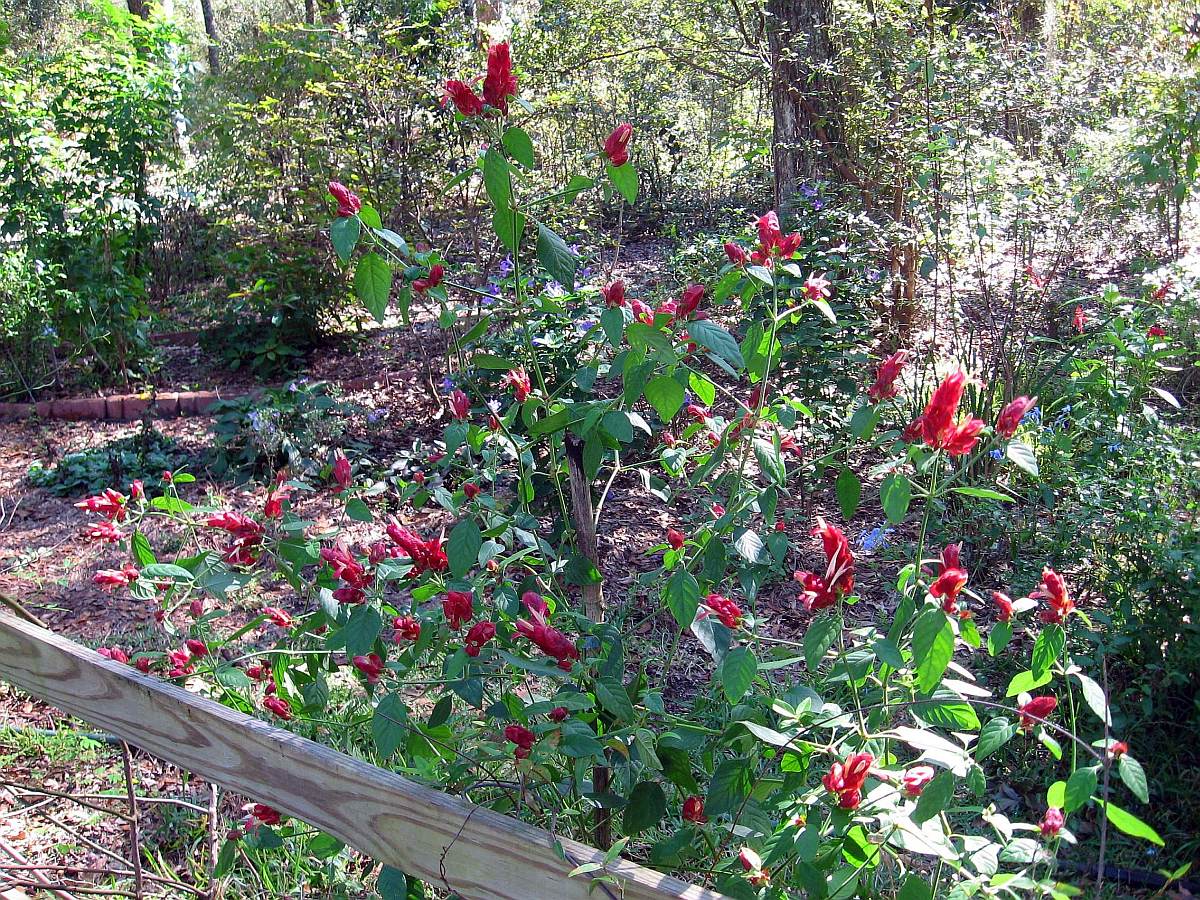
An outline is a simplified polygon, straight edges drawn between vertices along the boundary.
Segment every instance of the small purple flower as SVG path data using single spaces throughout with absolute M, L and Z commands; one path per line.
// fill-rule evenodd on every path
M 877 527 L 863 535 L 859 541 L 860 547 L 867 552 L 872 552 L 887 544 L 888 536 L 894 532 L 893 528 L 884 528 L 882 525 Z
M 812 199 L 811 205 L 814 210 L 819 210 L 823 208 L 826 202 L 821 198 L 817 197 Z
M 1031 423 L 1036 425 L 1041 423 L 1043 415 L 1040 407 L 1035 406 L 1025 413 L 1021 420 L 1021 424 Z
M 369 424 L 375 424 L 384 418 L 386 414 L 386 410 L 378 409 L 368 413 L 367 420 Z
M 566 292 L 562 284 L 555 280 L 550 280 L 545 286 L 543 290 L 544 294 L 550 297 L 559 297 L 564 296 Z
M 511 255 L 504 258 L 500 263 L 498 269 L 499 273 L 502 278 L 506 278 L 514 272 L 515 267 Z
M 804 196 L 810 199 L 817 196 L 818 191 L 815 187 L 807 183 L 799 185 L 798 191 Z
M 693 396 L 689 389 L 685 391 L 683 403 L 685 407 L 691 405 L 693 402 Z
M 443 392 L 450 393 L 455 389 L 455 383 L 449 376 L 445 376 L 441 383 L 441 388 Z
M 990 451 L 989 454 L 993 459 L 999 460 L 1003 458 L 1004 454 L 1002 450 L 997 448 Z
M 880 269 L 872 269 L 867 271 L 867 279 L 872 282 L 877 282 L 881 280 L 883 276 L 883 271 Z
M 585 334 L 593 328 L 597 324 L 595 320 L 581 320 L 576 322 L 576 328 L 581 334 Z
M 580 252 L 578 244 L 571 244 L 568 248 L 571 253 L 576 256 L 580 256 Z
M 578 276 L 580 280 L 585 280 L 591 277 L 593 270 L 591 266 L 585 267 L 579 272 Z

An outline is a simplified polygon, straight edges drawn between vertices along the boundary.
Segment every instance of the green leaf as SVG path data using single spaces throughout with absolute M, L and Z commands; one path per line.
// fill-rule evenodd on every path
M 372 736 L 380 757 L 386 761 L 404 741 L 407 731 L 406 725 L 408 712 L 399 694 L 393 693 L 383 697 L 375 708 L 372 719 Z
M 1081 768 L 1072 773 L 1065 785 L 1064 797 L 1061 807 L 1068 815 L 1086 804 L 1096 789 L 1098 782 L 1097 774 L 1094 768 Z
M 382 629 L 383 623 L 379 612 L 372 606 L 357 606 L 351 613 L 341 633 L 348 655 L 352 656 L 368 654 Z
M 492 217 L 493 231 L 506 249 L 514 253 L 518 252 L 526 221 L 525 215 L 515 211 L 505 209 L 494 211 Z
M 1026 670 L 1015 675 L 1010 681 L 1005 696 L 1012 697 L 1025 692 L 1029 692 L 1050 682 L 1053 676 L 1049 671 L 1045 672 L 1039 677 L 1035 678 L 1031 671 Z
M 861 497 L 862 487 L 860 480 L 849 468 L 843 468 L 837 477 L 835 484 L 835 490 L 844 519 L 849 520 L 853 517 L 858 508 Z
M 632 204 L 636 201 L 638 190 L 638 179 L 636 171 L 631 164 L 627 163 L 619 167 L 615 167 L 610 164 L 605 165 L 609 180 L 626 201 Z
M 699 606 L 700 588 L 695 578 L 686 569 L 679 569 L 668 579 L 664 592 L 664 598 L 667 605 L 680 628 L 685 629 L 689 628 L 694 620 Z
M 361 207 L 358 213 L 358 218 L 371 229 L 378 230 L 382 228 L 382 221 L 379 213 L 373 206 L 364 203 Z
M 910 874 L 906 878 L 896 896 L 896 900 L 932 900 L 932 886 L 918 874 Z
M 851 418 L 849 426 L 851 433 L 861 440 L 866 440 L 874 430 L 880 418 L 880 412 L 874 405 L 866 404 L 857 408 Z
M 786 484 L 786 465 L 782 455 L 772 440 L 756 439 L 753 444 L 756 459 L 760 469 L 770 482 L 782 486 Z
M 378 323 L 383 323 L 392 285 L 392 270 L 386 261 L 377 253 L 371 252 L 360 257 L 355 273 L 354 282 L 356 294 Z
M 349 500 L 346 504 L 345 510 L 347 517 L 354 521 L 363 522 L 373 522 L 373 515 L 370 509 L 364 501 L 356 497 Z
M 652 349 L 669 352 L 672 348 L 671 338 L 661 330 L 641 322 L 633 322 L 624 330 L 631 346 L 643 349 Z
M 356 217 L 343 217 L 335 220 L 332 224 L 330 231 L 330 239 L 336 254 L 343 263 L 348 262 L 359 239 L 361 231 L 361 223 Z
M 685 393 L 683 386 L 673 378 L 662 374 L 648 382 L 644 390 L 645 398 L 655 409 L 663 423 L 669 423 L 679 411 L 683 404 Z
M 1149 803 L 1149 795 L 1147 778 L 1142 766 L 1137 760 L 1127 754 L 1120 756 L 1117 766 L 1119 776 L 1128 789 L 1143 803 Z
M 409 256 L 409 248 L 404 238 L 392 230 L 383 228 L 375 230 L 378 237 L 398 251 L 404 256 Z
M 745 364 L 740 350 L 737 343 L 728 331 L 709 320 L 697 320 L 688 323 L 688 331 L 689 337 L 700 345 L 708 349 L 735 369 L 743 369 Z
M 634 834 L 656 825 L 665 814 L 667 802 L 665 794 L 658 782 L 642 781 L 636 785 L 630 795 L 623 815 L 622 826 L 626 834 Z
M 1025 472 L 1035 478 L 1039 476 L 1037 460 L 1033 450 L 1027 445 L 1019 441 L 1013 441 L 1008 444 L 1006 454 L 1008 459 Z
M 575 291 L 575 276 L 578 259 L 559 235 L 539 222 L 538 228 L 537 253 L 539 261 L 549 276 L 560 284 L 568 291 Z
M 1003 621 L 998 621 L 992 625 L 988 637 L 988 651 L 990 656 L 995 657 L 1005 648 L 1011 639 L 1012 635 L 1012 627 L 1011 622 Z
M 952 730 L 979 730 L 980 723 L 974 708 L 967 702 L 948 691 L 938 691 L 932 700 L 916 704 L 914 708 L 915 713 L 930 724 Z
M 483 178 L 486 192 L 495 210 L 500 213 L 508 213 L 512 207 L 511 171 L 509 164 L 500 151 L 494 147 L 490 147 L 485 153 L 483 165 Z
M 1004 502 L 1014 502 L 1014 498 L 998 491 L 984 488 L 974 487 L 956 487 L 951 489 L 957 493 L 973 498 L 994 500 Z
M 152 550 L 148 539 L 145 534 L 140 531 L 135 531 L 131 539 L 131 551 L 135 561 L 140 566 L 146 566 L 156 563 L 156 558 Z
M 712 381 L 702 374 L 697 372 L 691 372 L 689 375 L 689 386 L 703 405 L 710 406 L 714 403 L 716 395 L 716 388 Z
M 832 613 L 827 613 L 816 617 L 811 623 L 803 638 L 805 662 L 810 671 L 815 671 L 829 649 L 840 634 L 842 629 L 842 622 L 840 617 Z
M 400 870 L 385 865 L 381 870 L 376 882 L 376 890 L 383 900 L 408 900 L 408 888 L 406 875 Z
M 742 530 L 734 540 L 734 548 L 746 561 L 752 564 L 758 564 L 765 563 L 768 559 L 765 546 L 760 536 L 752 529 L 747 528 Z
M 914 626 L 913 641 L 914 661 L 916 668 L 918 686 L 921 692 L 929 693 L 938 685 L 953 655 L 954 635 L 950 620 L 940 608 L 930 607 L 924 610 L 917 619 Z
M 471 364 L 478 368 L 487 370 L 500 371 L 507 371 L 516 367 L 516 363 L 505 357 L 490 353 L 476 353 L 471 359 Z
M 451 573 L 456 578 L 464 577 L 477 562 L 479 552 L 482 546 L 482 536 L 478 526 L 472 518 L 462 519 L 452 530 L 446 542 L 446 553 Z
M 757 661 L 752 651 L 744 645 L 729 652 L 721 666 L 721 683 L 729 703 L 734 704 L 740 701 L 753 682 L 757 672 Z
M 884 478 L 880 488 L 880 499 L 885 515 L 893 525 L 898 525 L 903 521 L 910 504 L 912 492 L 911 482 L 904 476 L 899 474 L 890 474 Z
M 601 314 L 600 321 L 603 330 L 610 345 L 615 348 L 619 346 L 621 342 L 625 326 L 624 313 L 620 308 L 613 307 L 607 309 Z
M 918 824 L 924 823 L 946 809 L 952 799 L 956 780 L 954 774 L 949 771 L 943 771 L 938 774 L 926 785 L 919 798 L 912 816 L 913 821 Z
M 141 576 L 146 579 L 157 581 L 168 580 L 179 582 L 192 582 L 195 576 L 189 570 L 174 564 L 153 563 L 141 569 Z
M 512 126 L 506 130 L 502 138 L 503 145 L 513 159 L 529 170 L 535 168 L 536 163 L 533 143 L 528 133 L 520 127 Z
M 1032 654 L 1031 672 L 1035 679 L 1042 677 L 1058 659 L 1065 646 L 1065 630 L 1059 625 L 1050 625 L 1041 632 L 1036 639 Z
M 595 180 L 588 177 L 576 174 L 570 178 L 563 194 L 568 203 L 573 202 L 579 193 L 594 186 Z
M 1109 822 L 1122 832 L 1130 836 L 1147 840 L 1161 847 L 1165 845 L 1163 840 L 1154 829 L 1132 814 L 1111 803 L 1094 797 L 1095 801 L 1103 807 Z
M 976 761 L 981 761 L 989 756 L 1013 738 L 1017 732 L 1016 726 L 1005 717 L 997 717 L 990 720 L 984 725 L 976 742 L 974 754 Z
M 619 720 L 623 722 L 633 722 L 635 718 L 634 708 L 624 687 L 618 679 L 613 677 L 606 677 L 598 680 L 595 687 L 597 697 L 602 707 L 612 714 Z
M 1091 678 L 1079 672 L 1073 674 L 1079 680 L 1085 702 L 1095 715 L 1111 727 L 1112 721 L 1110 709 L 1103 690 L 1100 685 Z
M 602 417 L 602 428 L 609 435 L 622 443 L 627 443 L 633 440 L 633 426 L 628 414 L 620 410 L 611 410 Z
M 723 760 L 717 767 L 710 782 L 705 803 L 706 813 L 711 817 L 736 813 L 748 796 L 752 787 L 753 779 L 749 760 L 742 757 L 734 757 Z

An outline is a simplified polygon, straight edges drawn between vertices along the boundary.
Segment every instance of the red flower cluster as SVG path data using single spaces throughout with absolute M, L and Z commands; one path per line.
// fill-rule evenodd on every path
M 667 541 L 670 547 L 675 550 L 679 550 L 683 547 L 687 537 L 681 532 L 673 528 L 669 528 L 667 532 Z
M 465 623 L 473 617 L 473 596 L 471 592 L 455 591 L 449 591 L 442 602 L 443 613 L 451 629 L 458 632 Z
M 177 650 L 169 651 L 167 655 L 168 671 L 168 676 L 172 678 L 180 677 L 193 673 L 195 665 L 190 651 L 186 646 Z
M 462 391 L 456 389 L 451 396 L 451 407 L 454 418 L 461 420 L 465 420 L 469 417 L 471 405 L 468 396 Z
M 421 632 L 421 625 L 419 621 L 411 615 L 405 616 L 397 616 L 393 621 L 394 634 L 393 638 L 396 643 L 404 641 L 414 642 L 419 639 Z
M 377 684 L 382 674 L 386 669 L 386 665 L 379 655 L 375 653 L 371 653 L 365 656 L 359 655 L 353 657 L 352 664 L 365 678 L 369 685 Z
M 617 279 L 604 287 L 601 292 L 607 307 L 612 308 L 624 307 L 626 301 L 625 294 L 625 285 L 622 279 Z
M 628 148 L 633 131 L 631 123 L 622 123 L 611 132 L 604 144 L 604 153 L 610 163 L 615 169 L 627 164 L 629 157 Z
M 332 593 L 334 597 L 341 604 L 359 604 L 365 601 L 365 591 L 375 579 L 343 544 L 330 548 L 323 548 L 320 552 L 321 558 L 330 564 L 334 577 L 345 583 Z
M 523 366 L 512 369 L 506 373 L 503 381 L 512 388 L 515 401 L 523 404 L 528 398 L 533 390 L 530 378 Z
M 1013 400 L 1004 407 L 998 417 L 995 428 L 998 435 L 1006 439 L 1011 439 L 1015 433 L 1023 417 L 1036 403 L 1037 397 L 1020 396 Z
M 799 248 L 803 237 L 798 233 L 782 234 L 778 217 L 776 211 L 769 211 L 757 220 L 756 225 L 759 241 L 759 247 L 751 253 L 751 261 L 759 265 L 770 267 L 773 263 L 773 258 L 790 259 Z
M 443 280 L 445 271 L 443 266 L 439 264 L 435 264 L 430 267 L 428 275 L 424 277 L 415 279 L 413 283 L 413 289 L 419 294 L 423 295 L 428 291 L 439 286 Z
M 126 564 L 121 570 L 99 570 L 93 576 L 93 583 L 105 589 L 111 589 L 118 586 L 125 586 L 137 580 L 140 574 L 137 568 L 131 564 Z
M 74 504 L 75 507 L 98 513 L 112 522 L 123 521 L 126 515 L 126 496 L 111 488 L 107 488 L 101 493 L 87 498 Z
M 743 868 L 748 874 L 748 881 L 755 887 L 767 886 L 770 882 L 770 876 L 769 871 L 763 868 L 761 858 L 757 852 L 748 847 L 742 847 L 739 853 L 739 861 Z
M 482 647 L 495 637 L 496 627 L 491 621 L 482 621 L 475 624 L 467 633 L 464 648 L 467 655 L 474 658 L 478 656 Z
M 827 561 L 825 573 L 821 575 L 808 571 L 796 571 L 793 578 L 802 584 L 804 589 L 798 598 L 807 611 L 813 612 L 834 606 L 839 598 L 851 592 L 854 586 L 855 560 L 848 541 L 842 530 L 818 517 L 818 523 L 812 534 L 820 534 Z
M 920 765 L 907 770 L 902 777 L 902 782 L 906 795 L 911 798 L 919 797 L 925 788 L 935 775 L 935 771 L 932 766 Z
M 844 809 L 855 809 L 861 802 L 861 792 L 874 760 L 873 755 L 866 753 L 857 753 L 847 758 L 845 763 L 837 762 L 833 763 L 829 772 L 823 777 L 822 782 L 828 791 L 838 795 L 838 805 Z
M 549 625 L 547 620 L 548 606 L 542 597 L 533 591 L 522 594 L 521 601 L 530 614 L 532 620 L 518 619 L 516 623 L 517 631 L 532 642 L 545 654 L 556 659 L 559 667 L 565 671 L 570 671 L 573 661 L 579 659 L 579 653 L 573 642 L 561 632 Z
M 1053 696 L 1033 697 L 1026 703 L 1017 708 L 1020 715 L 1020 727 L 1026 731 L 1032 730 L 1037 720 L 1047 719 L 1057 706 L 1057 699 Z
M 744 265 L 748 257 L 746 251 L 739 245 L 733 242 L 726 242 L 724 245 L 724 250 L 731 263 L 735 266 L 740 266 Z
M 704 803 L 703 799 L 698 796 L 690 796 L 683 802 L 682 813 L 683 820 L 697 824 L 705 824 L 708 820 L 705 814 Z
M 966 374 L 958 370 L 947 377 L 934 392 L 923 414 L 906 428 L 904 436 L 906 440 L 922 439 L 932 449 L 944 449 L 952 456 L 961 456 L 970 452 L 975 446 L 984 424 L 981 420 L 967 415 L 956 417 L 966 383 Z
M 329 194 L 337 200 L 338 204 L 337 217 L 350 217 L 355 215 L 360 211 L 362 204 L 361 199 L 344 185 L 336 181 L 330 181 L 327 186 Z
M 992 598 L 997 607 L 997 620 L 1003 622 L 1007 622 L 1011 620 L 1014 611 L 1012 599 L 1007 595 L 999 591 L 993 591 Z
M 125 664 L 129 664 L 129 657 L 123 650 L 118 647 L 101 647 L 96 650 L 99 655 L 115 662 Z
M 124 539 L 125 535 L 113 522 L 107 519 L 103 519 L 91 525 L 86 531 L 86 535 L 90 540 L 97 541 L 103 541 L 109 543 L 115 543 Z
M 1049 567 L 1043 567 L 1042 580 L 1038 587 L 1029 597 L 1036 599 L 1045 599 L 1048 604 L 1048 608 L 1041 611 L 1038 616 L 1042 622 L 1048 624 L 1062 624 L 1075 608 L 1075 604 L 1069 595 L 1064 579 L 1059 574 Z
M 206 526 L 227 532 L 231 539 L 224 549 L 224 560 L 235 565 L 251 566 L 257 562 L 259 549 L 263 539 L 264 533 L 262 525 L 244 514 L 228 511 L 208 517 Z
M 536 737 L 532 731 L 519 725 L 514 724 L 506 727 L 504 731 L 505 738 L 515 745 L 514 758 L 523 759 L 529 756 Z
M 263 707 L 284 721 L 292 719 L 292 711 L 289 703 L 285 700 L 275 695 L 271 695 L 264 698 L 262 703 Z
M 1148 338 L 1164 338 L 1167 336 L 1167 332 L 1161 325 L 1155 324 L 1148 328 L 1146 334 Z
M 961 544 L 949 544 L 942 552 L 938 567 L 937 578 L 930 587 L 929 592 L 932 597 L 941 599 L 943 610 L 949 615 L 962 614 L 958 607 L 958 596 L 965 586 L 969 576 L 967 571 L 960 566 L 960 558 Z
M 895 383 L 908 361 L 909 355 L 908 350 L 899 350 L 883 361 L 878 368 L 875 381 L 868 390 L 868 397 L 874 404 L 897 396 L 899 389 Z
M 339 489 L 344 491 L 350 487 L 352 482 L 352 470 L 350 461 L 340 449 L 335 452 L 334 462 L 332 468 L 332 476 Z
M 1082 305 L 1077 305 L 1074 311 L 1073 318 L 1073 325 L 1076 331 L 1081 334 L 1085 331 L 1088 319 Z
M 412 561 L 413 567 L 410 574 L 416 576 L 426 571 L 439 572 L 448 569 L 448 562 L 440 537 L 424 540 L 412 532 L 402 527 L 393 519 L 387 527 L 386 531 L 389 537 Z
M 557 706 L 552 709 L 549 714 L 549 718 L 556 723 L 560 723 L 566 720 L 569 715 L 569 711 L 564 706 Z
M 498 43 L 489 48 L 487 64 L 487 73 L 484 80 L 482 100 L 473 90 L 469 84 L 459 80 L 446 81 L 443 104 L 451 100 L 459 112 L 466 117 L 482 116 L 486 105 L 502 112 L 507 112 L 507 99 L 517 93 L 517 81 L 512 72 L 511 53 L 509 43 Z
M 706 598 L 703 605 L 708 612 L 717 616 L 724 626 L 731 629 L 739 629 L 742 624 L 744 613 L 734 601 L 717 593 L 709 593 Z
M 1044 838 L 1052 838 L 1057 836 L 1065 824 L 1065 817 L 1062 810 L 1051 806 L 1047 810 L 1042 820 L 1039 824 L 1039 829 Z
M 831 295 L 830 286 L 831 282 L 823 275 L 819 275 L 812 273 L 806 279 L 802 287 L 802 291 L 806 298 L 810 300 L 817 300 L 828 299 Z
M 277 607 L 265 607 L 262 612 L 272 623 L 281 628 L 289 629 L 294 626 L 294 620 L 292 616 L 284 610 Z

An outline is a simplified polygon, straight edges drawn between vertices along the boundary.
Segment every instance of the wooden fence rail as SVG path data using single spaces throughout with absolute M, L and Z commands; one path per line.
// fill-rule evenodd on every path
M 559 858 L 551 833 L 411 781 L 141 673 L 43 629 L 7 615 L 0 615 L 0 677 L 66 712 L 108 730 L 133 745 L 222 786 L 275 807 L 334 836 L 376 860 L 472 900 L 594 900 L 607 894 L 603 885 L 590 890 L 588 876 L 566 877 L 577 864 L 604 861 L 601 850 L 564 838 L 556 838 L 568 859 Z M 676 898 L 721 900 L 722 895 L 619 859 L 607 867 L 620 884 L 606 887 L 608 894 L 630 900 Z

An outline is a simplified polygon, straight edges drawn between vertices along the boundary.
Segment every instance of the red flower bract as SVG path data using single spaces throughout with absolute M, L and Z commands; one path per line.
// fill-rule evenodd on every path
M 683 547 L 686 539 L 685 535 L 681 532 L 673 528 L 669 528 L 667 532 L 667 541 L 671 548 L 678 550 Z
M 725 627 L 732 629 L 737 629 L 741 627 L 743 616 L 743 612 L 735 602 L 728 598 L 715 593 L 711 593 L 706 596 L 703 606 L 718 618 Z
M 516 746 L 514 750 L 514 755 L 517 759 L 528 757 L 536 738 L 533 732 L 522 726 L 514 724 L 506 727 L 504 731 L 505 738 Z
M 517 94 L 517 81 L 512 72 L 511 49 L 507 41 L 491 45 L 488 52 L 487 71 L 483 86 L 483 99 L 486 104 L 507 113 L 507 98 Z
M 1039 829 L 1043 837 L 1050 838 L 1057 836 L 1065 824 L 1065 818 L 1062 810 L 1054 807 L 1049 807 L 1039 825 Z
M 442 545 L 442 538 L 436 538 L 425 540 L 407 529 L 401 527 L 393 518 L 385 530 L 388 536 L 412 561 L 413 567 L 409 575 L 416 576 L 426 571 L 445 571 L 448 567 L 448 561 Z
M 455 390 L 451 397 L 451 405 L 453 414 L 456 419 L 465 420 L 469 417 L 471 404 L 467 395 L 462 390 Z
M 1012 438 L 1025 414 L 1036 404 L 1037 397 L 1020 396 L 1013 400 L 1004 407 L 999 415 L 995 426 L 997 434 L 1006 439 Z
M 744 265 L 747 259 L 747 253 L 741 246 L 733 242 L 726 242 L 724 245 L 724 250 L 728 258 L 733 265 L 738 266 Z
M 277 696 L 267 696 L 262 703 L 263 707 L 271 712 L 278 717 L 285 720 L 290 720 L 292 716 L 291 708 L 287 701 Z
M 482 647 L 495 637 L 496 627 L 491 621 L 481 621 L 472 626 L 466 635 L 465 646 L 465 651 L 469 657 L 477 657 Z
M 1043 567 L 1042 580 L 1038 587 L 1030 596 L 1035 599 L 1045 599 L 1048 605 L 1047 609 L 1041 611 L 1039 618 L 1047 624 L 1062 624 L 1075 608 L 1075 604 L 1069 595 L 1064 579 L 1054 570 L 1048 567 Z
M 579 653 L 573 642 L 561 632 L 549 625 L 547 620 L 548 606 L 542 597 L 533 591 L 526 591 L 521 598 L 521 602 L 530 613 L 531 619 L 518 619 L 516 623 L 517 631 L 537 646 L 545 654 L 556 659 L 559 667 L 566 671 L 571 669 L 572 661 L 579 658 Z
M 448 100 L 453 102 L 459 113 L 466 117 L 473 117 L 481 115 L 484 109 L 483 102 L 467 83 L 460 80 L 448 80 L 445 84 L 445 89 L 442 104 L 445 105 Z
M 702 798 L 698 796 L 690 796 L 683 802 L 682 813 L 682 818 L 686 821 L 698 824 L 705 824 L 708 820 L 705 814 L 704 807 L 704 802 Z
M 878 368 L 875 381 L 868 390 L 868 397 L 874 404 L 894 397 L 900 392 L 896 384 L 896 380 L 907 363 L 909 354 L 907 350 L 899 350 L 883 361 Z
M 97 495 L 91 496 L 82 501 L 75 503 L 75 507 L 99 513 L 111 521 L 116 522 L 122 521 L 126 515 L 126 499 L 124 495 L 110 487 Z
M 449 591 L 442 602 L 443 612 L 451 629 L 456 631 L 460 630 L 464 623 L 473 617 L 473 597 L 470 592 L 456 591 Z
M 961 371 L 956 371 L 945 378 L 934 392 L 922 415 L 907 427 L 904 434 L 906 440 L 923 439 L 928 446 L 935 449 L 943 449 L 952 456 L 964 455 L 973 449 L 984 424 L 981 420 L 966 415 L 956 421 L 956 416 L 966 384 L 966 375 Z
M 531 380 L 524 367 L 520 366 L 506 373 L 504 380 L 513 390 L 514 398 L 518 403 L 525 403 L 532 391 Z
M 1034 698 L 1018 708 L 1020 716 L 1020 727 L 1024 730 L 1028 731 L 1032 729 L 1038 719 L 1046 719 L 1057 708 L 1057 699 L 1053 696 L 1043 696 Z
M 628 148 L 633 132 L 631 123 L 622 123 L 611 132 L 604 144 L 604 152 L 609 162 L 615 169 L 627 164 L 629 158 Z
M 413 289 L 419 294 L 424 294 L 428 291 L 439 286 L 444 278 L 444 267 L 440 264 L 435 264 L 430 267 L 428 275 L 425 277 L 416 279 L 413 283 Z
M 910 797 L 919 797 L 926 786 L 935 776 L 935 770 L 932 766 L 920 765 L 907 770 L 902 777 L 902 782 L 906 795 Z
M 869 753 L 857 753 L 847 758 L 845 762 L 834 762 L 829 772 L 823 777 L 822 782 L 826 789 L 838 795 L 840 807 L 848 809 L 856 808 L 861 801 L 861 792 L 875 758 Z
M 363 675 L 368 683 L 372 685 L 377 684 L 386 667 L 384 662 L 378 654 L 372 653 L 366 656 L 360 655 L 353 657 L 352 663 Z
M 812 534 L 820 535 L 828 566 L 823 574 L 806 571 L 797 571 L 793 577 L 803 585 L 804 591 L 798 598 L 806 610 L 812 612 L 833 606 L 838 598 L 851 592 L 854 586 L 855 562 L 848 540 L 842 530 L 818 517 L 818 523 Z
M 421 632 L 421 625 L 419 621 L 412 616 L 398 616 L 393 621 L 394 634 L 393 640 L 398 643 L 402 641 L 407 641 L 414 642 L 419 639 Z
M 622 279 L 616 279 L 602 289 L 602 295 L 605 301 L 606 306 L 611 308 L 616 307 L 623 307 L 625 304 L 625 285 Z
M 351 465 L 348 459 L 341 450 L 337 450 L 332 468 L 332 475 L 341 490 L 345 490 L 350 487 L 351 483 L 352 475 Z
M 993 591 L 992 598 L 997 607 L 997 620 L 1003 622 L 1007 622 L 1011 620 L 1013 613 L 1013 600 L 1007 595 L 998 591 Z
M 337 216 L 342 217 L 348 217 L 356 215 L 362 207 L 361 199 L 344 185 L 336 181 L 330 181 L 327 186 L 329 194 L 337 200 L 338 204 Z

